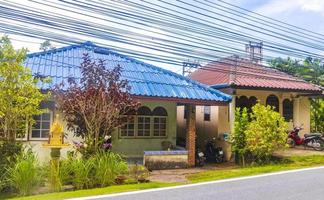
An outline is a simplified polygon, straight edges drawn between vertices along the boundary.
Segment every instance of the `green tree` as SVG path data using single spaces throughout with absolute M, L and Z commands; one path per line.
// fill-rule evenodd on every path
M 286 59 L 279 57 L 277 58 L 273 58 L 275 59 L 270 60 L 269 65 L 272 67 L 277 69 L 281 71 L 289 74 L 294 75 L 296 74 L 298 70 L 301 66 L 298 60 L 294 60 L 289 57 Z
M 51 44 L 50 40 L 45 40 L 44 42 L 40 44 L 39 50 L 45 51 L 53 49 L 55 49 L 55 47 Z
M 30 70 L 23 66 L 23 62 L 26 56 L 27 49 L 15 50 L 7 36 L 0 39 L 0 112 L 0 131 L 8 141 L 14 141 L 17 135 L 25 133 L 21 130 L 26 130 L 26 126 L 33 123 L 32 115 L 39 115 L 45 111 L 39 108 L 40 103 L 49 97 L 49 93 L 42 93 L 36 85 L 41 81 L 46 81 L 33 76 Z
M 289 58 L 285 59 L 279 57 L 274 59 L 269 62 L 270 66 L 271 66 L 279 70 L 287 73 L 293 75 L 297 76 L 305 80 L 317 85 L 324 87 L 324 66 L 320 60 L 309 57 L 303 61 L 293 60 Z M 312 131 L 320 132 L 324 132 L 324 127 L 323 129 L 324 123 L 323 124 L 324 113 L 323 108 L 324 100 L 319 98 L 311 98 L 311 127 Z
M 245 166 L 245 155 L 247 151 L 246 140 L 245 132 L 247 128 L 249 121 L 249 117 L 248 113 L 247 108 L 243 108 L 242 110 L 239 108 L 237 108 L 235 113 L 234 132 L 231 139 L 232 141 L 232 150 L 237 154 L 242 165 Z
M 251 122 L 249 123 L 245 132 L 247 150 L 252 153 L 258 161 L 265 162 L 269 161 L 270 158 L 275 150 L 277 150 L 286 146 L 287 132 L 288 126 L 284 119 L 279 113 L 274 111 L 270 106 L 264 106 L 258 103 L 252 108 Z

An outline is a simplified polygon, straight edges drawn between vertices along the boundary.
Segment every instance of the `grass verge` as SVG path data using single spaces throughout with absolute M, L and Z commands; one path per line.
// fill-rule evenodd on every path
M 217 180 L 233 178 L 246 176 L 257 175 L 267 173 L 304 168 L 309 167 L 321 166 L 324 165 L 324 155 L 313 155 L 311 156 L 295 156 L 287 158 L 277 163 L 261 166 L 235 167 L 231 169 L 226 169 L 212 170 L 195 174 L 190 175 L 186 178 L 192 183 L 210 181 Z
M 99 195 L 116 193 L 134 191 L 148 189 L 164 187 L 173 186 L 177 185 L 174 183 L 166 183 L 150 182 L 148 183 L 136 184 L 116 185 L 104 188 L 99 188 L 83 190 L 64 192 L 51 193 L 38 195 L 23 197 L 19 197 L 13 198 L 11 199 L 18 200 L 59 200 L 63 199 L 81 197 Z
M 260 166 L 237 167 L 226 169 L 217 169 L 190 175 L 187 177 L 190 183 L 194 183 L 201 182 L 217 180 L 247 176 L 255 175 L 274 172 L 311 167 L 320 166 L 324 165 L 324 155 L 314 155 L 312 156 L 296 156 L 287 158 L 275 164 Z M 11 199 L 18 200 L 57 200 L 71 198 L 90 196 L 108 194 L 141 190 L 157 188 L 180 185 L 176 183 L 165 183 L 151 182 L 149 183 L 137 184 L 117 185 L 104 188 L 100 188 L 74 191 L 54 193 L 45 194 L 25 197 L 13 198 Z M 3 198 L 9 198 L 0 195 L 0 199 Z

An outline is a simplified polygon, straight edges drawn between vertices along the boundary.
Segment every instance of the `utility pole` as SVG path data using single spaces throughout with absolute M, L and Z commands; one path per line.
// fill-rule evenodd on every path
M 187 76 L 191 74 L 195 69 L 197 69 L 201 66 L 198 61 L 195 61 L 191 62 L 188 60 L 187 62 L 183 62 L 183 70 L 182 74 L 183 76 Z

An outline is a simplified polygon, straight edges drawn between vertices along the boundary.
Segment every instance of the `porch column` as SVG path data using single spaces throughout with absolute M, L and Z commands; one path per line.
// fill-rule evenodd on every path
M 230 134 L 233 134 L 234 132 L 234 127 L 235 117 L 236 101 L 236 95 L 232 95 L 232 100 L 230 104 L 229 105 L 229 117 L 230 121 L 229 119 L 230 123 Z
M 294 98 L 293 101 L 293 124 L 294 126 L 298 126 L 302 125 L 300 123 L 300 97 L 296 97 L 298 98 Z
M 187 107 L 187 123 L 186 134 L 186 148 L 188 152 L 188 163 L 189 167 L 191 167 L 195 166 L 195 152 L 196 134 L 196 109 L 195 105 L 193 105 L 189 104 L 191 105 L 186 105 Z

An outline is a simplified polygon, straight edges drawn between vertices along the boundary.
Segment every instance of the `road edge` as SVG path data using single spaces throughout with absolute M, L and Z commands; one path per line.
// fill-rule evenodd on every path
M 157 191 L 161 191 L 174 189 L 192 187 L 202 185 L 231 182 L 245 180 L 264 177 L 285 174 L 300 172 L 309 171 L 313 170 L 324 169 L 324 166 L 320 166 L 318 167 L 313 167 L 300 169 L 288 170 L 277 172 L 268 173 L 250 176 L 239 177 L 235 178 L 226 179 L 211 181 L 204 182 L 198 183 L 188 184 L 176 186 L 165 187 L 152 189 L 146 189 L 135 191 L 116 193 L 112 194 L 100 195 L 84 197 L 72 198 L 68 200 L 91 200 L 100 198 L 121 196 L 134 194 L 145 193 Z

